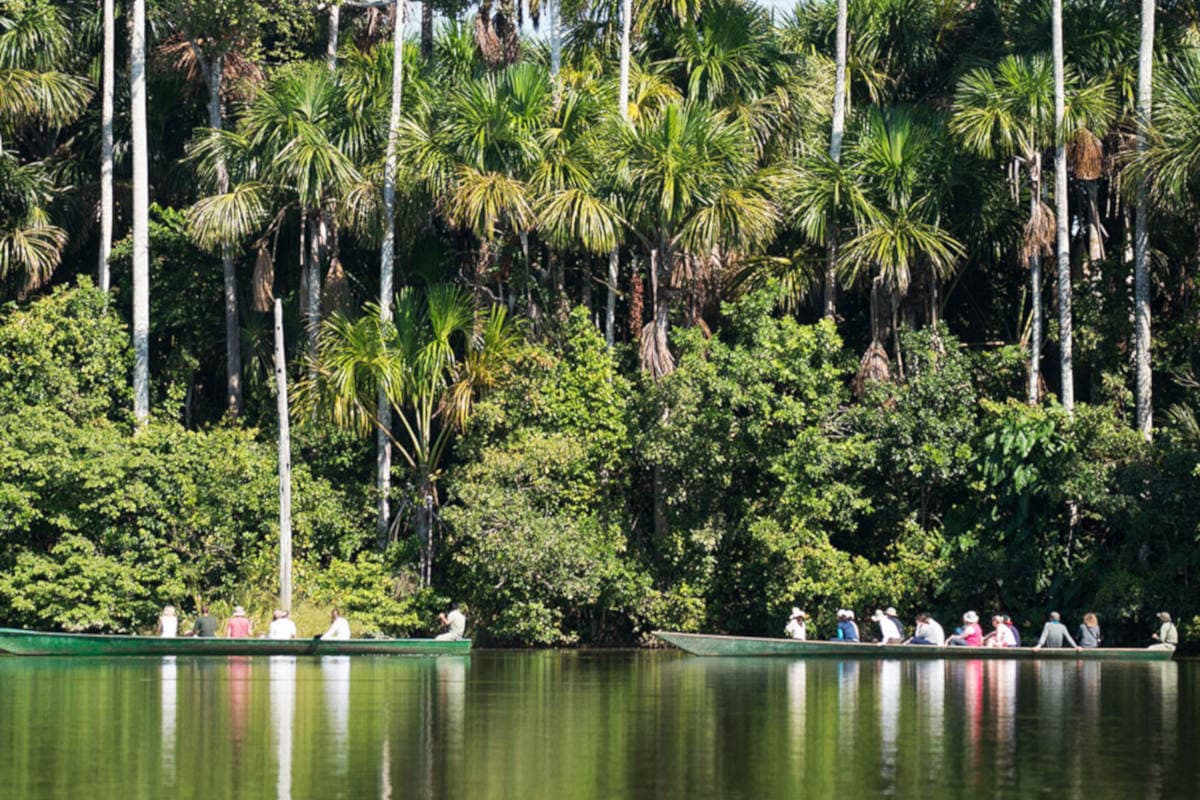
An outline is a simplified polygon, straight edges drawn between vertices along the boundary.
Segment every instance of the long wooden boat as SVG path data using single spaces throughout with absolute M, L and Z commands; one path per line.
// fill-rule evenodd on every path
M 215 655 L 219 656 L 296 655 L 468 655 L 471 648 L 471 640 L 443 641 L 428 639 L 366 639 L 330 640 L 313 638 L 286 640 L 273 640 L 254 638 L 183 637 L 167 638 L 144 636 L 85 634 L 40 632 L 0 628 L 0 650 L 14 655 L 65 656 L 116 656 Z
M 757 637 L 713 635 L 664 631 L 653 631 L 655 637 L 693 655 L 704 656 L 776 656 L 798 658 L 840 658 L 958 660 L 990 659 L 995 660 L 1094 660 L 1117 661 L 1166 661 L 1172 659 L 1173 651 L 1142 648 L 1096 648 L 1076 650 L 1069 648 L 1035 650 L 1031 647 L 1003 648 L 931 646 L 925 645 L 889 645 L 835 641 L 777 639 Z

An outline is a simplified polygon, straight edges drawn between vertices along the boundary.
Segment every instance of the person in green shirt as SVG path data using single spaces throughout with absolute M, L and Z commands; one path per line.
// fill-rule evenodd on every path
M 192 632 L 192 636 L 199 637 L 214 637 L 218 629 L 218 623 L 216 619 L 210 615 L 209 610 L 207 606 L 201 606 L 200 611 L 200 615 L 196 620 L 193 626 Z
M 1178 635 L 1177 630 L 1171 619 L 1171 615 L 1164 611 L 1157 614 L 1160 625 L 1158 632 L 1152 635 L 1156 644 L 1150 645 L 1150 649 L 1167 650 L 1175 650 L 1178 644 Z

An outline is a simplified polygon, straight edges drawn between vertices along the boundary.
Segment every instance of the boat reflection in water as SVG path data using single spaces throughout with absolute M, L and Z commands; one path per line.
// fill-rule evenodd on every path
M 277 800 L 291 800 L 292 763 L 296 682 L 296 658 L 292 656 L 270 656 L 269 661 L 271 722 L 276 745 L 276 760 L 278 769 L 276 791 Z

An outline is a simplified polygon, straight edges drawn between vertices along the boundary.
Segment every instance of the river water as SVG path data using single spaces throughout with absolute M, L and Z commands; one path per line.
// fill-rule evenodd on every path
M 484 652 L 465 657 L 251 658 L 0 658 L 0 797 L 24 799 L 229 798 L 555 798 L 939 798 L 1192 798 L 1200 796 L 1200 664 L 1064 662 L 926 662 L 695 658 L 672 652 Z

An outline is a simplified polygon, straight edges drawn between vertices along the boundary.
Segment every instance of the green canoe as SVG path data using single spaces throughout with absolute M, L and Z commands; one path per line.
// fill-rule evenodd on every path
M 431 639 L 370 639 L 326 640 L 313 638 L 286 640 L 181 637 L 165 638 L 142 636 L 53 633 L 0 628 L 0 650 L 15 655 L 93 656 L 248 655 L 468 655 L 471 647 L 471 640 L 439 641 Z
M 1166 661 L 1172 659 L 1173 651 L 1142 648 L 1100 648 L 1076 650 L 1068 648 L 1035 650 L 1031 647 L 1008 648 L 942 647 L 915 645 L 889 645 L 819 640 L 803 641 L 754 637 L 697 634 L 665 631 L 653 631 L 655 637 L 688 653 L 701 656 L 780 656 L 798 658 L 847 658 L 953 660 L 991 659 L 998 660 L 1046 660 Z

